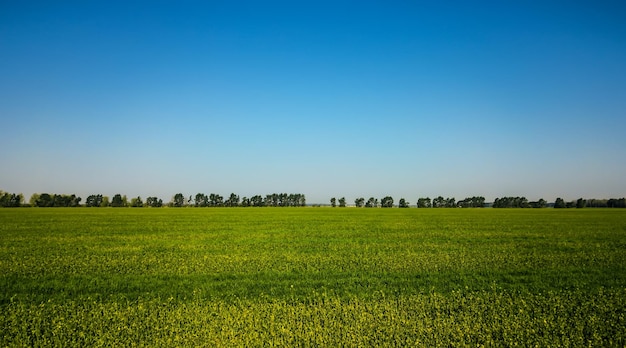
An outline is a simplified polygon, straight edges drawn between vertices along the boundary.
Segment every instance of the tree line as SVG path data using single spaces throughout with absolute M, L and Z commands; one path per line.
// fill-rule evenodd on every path
M 580 198 L 574 201 L 566 202 L 561 198 L 556 198 L 555 203 L 549 203 L 542 198 L 536 201 L 529 201 L 524 197 L 512 197 L 512 196 L 496 198 L 493 203 L 487 203 L 484 197 L 478 196 L 468 197 L 457 202 L 455 198 L 445 198 L 441 195 L 432 199 L 428 197 L 421 197 L 417 199 L 416 208 L 482 208 L 486 207 L 499 208 L 544 208 L 548 207 L 559 208 L 583 208 L 587 207 L 606 208 L 626 208 L 626 198 L 614 199 L 586 199 Z M 388 208 L 393 207 L 394 200 L 390 195 L 380 199 L 371 196 L 367 201 L 362 197 L 355 199 L 353 206 L 371 208 L 375 207 Z M 334 197 L 329 200 L 332 207 L 346 207 L 346 201 L 345 197 L 337 199 Z M 410 204 L 406 199 L 401 198 L 398 203 L 398 208 L 409 208 Z
M 213 193 L 209 194 L 199 193 L 194 196 L 186 196 L 181 193 L 176 194 L 165 204 L 162 199 L 155 196 L 150 196 L 143 200 L 140 196 L 129 199 L 126 195 L 116 194 L 111 197 L 100 194 L 93 194 L 88 196 L 81 206 L 82 198 L 75 195 L 40 193 L 36 193 L 31 196 L 29 202 L 25 204 L 24 195 L 5 192 L 0 190 L 0 207 L 21 207 L 25 206 L 36 207 L 142 207 L 229 207 L 299 207 L 306 206 L 306 198 L 304 194 L 272 193 L 264 196 L 258 195 L 250 197 L 241 197 L 233 192 L 226 198 L 218 194 Z
M 139 196 L 128 199 L 127 195 L 117 194 L 111 197 L 100 194 L 89 195 L 82 205 L 82 198 L 74 194 L 34 193 L 26 204 L 23 194 L 10 193 L 0 190 L 0 207 L 147 207 L 293 207 L 299 207 L 306 206 L 306 199 L 304 194 L 275 193 L 248 197 L 241 197 L 233 192 L 227 197 L 214 193 L 207 194 L 198 193 L 194 196 L 186 196 L 181 193 L 175 194 L 168 203 L 155 196 L 149 196 L 144 200 Z M 626 198 L 596 199 L 579 199 L 567 202 L 559 197 L 552 204 L 542 198 L 536 201 L 529 201 L 524 197 L 514 197 L 510 196 L 497 198 L 491 203 L 487 203 L 484 197 L 480 196 L 469 197 L 458 201 L 453 197 L 438 196 L 434 198 L 424 197 L 418 198 L 414 206 L 418 208 L 481 208 L 485 207 L 502 208 L 544 208 L 548 207 L 559 208 L 626 208 Z M 367 201 L 363 196 L 354 200 L 354 207 L 377 208 L 394 208 L 394 199 L 390 195 L 379 199 L 371 196 Z M 332 197 L 329 204 L 333 207 L 347 207 L 348 203 L 345 197 L 338 198 Z M 397 208 L 409 208 L 410 204 L 404 197 L 398 201 Z

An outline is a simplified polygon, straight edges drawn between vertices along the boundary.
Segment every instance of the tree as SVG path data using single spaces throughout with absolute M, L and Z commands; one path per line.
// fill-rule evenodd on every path
M 399 208 L 409 208 L 409 202 L 408 202 L 403 198 L 402 197 L 399 201 Z
M 183 206 L 185 202 L 185 198 L 183 194 L 181 193 L 176 193 L 172 199 L 171 204 L 174 207 L 181 207 Z
M 333 196 L 330 200 L 331 205 L 333 208 L 336 207 L 336 198 L 334 197 Z
M 446 201 L 442 196 L 438 196 L 438 197 L 433 199 L 432 203 L 432 207 L 437 208 L 445 207 Z
M 475 196 L 473 197 L 469 197 L 457 202 L 457 206 L 460 207 L 465 207 L 480 208 L 484 207 L 484 204 L 485 198 L 481 196 Z
M 208 206 L 209 202 L 207 195 L 202 193 L 197 193 L 195 197 L 195 206 L 198 207 L 204 207 Z
M 368 201 L 365 203 L 365 207 L 369 208 L 373 208 L 378 206 L 378 200 L 373 197 L 370 197 Z
M 537 201 L 533 201 L 529 202 L 529 206 L 532 208 L 544 208 L 547 206 L 547 202 L 542 198 Z
M 579 198 L 576 203 L 576 208 L 585 208 L 586 206 L 587 201 L 582 198 Z
M 237 207 L 239 204 L 239 196 L 234 193 L 231 193 L 230 197 L 226 200 L 225 205 L 225 206 L 232 207 Z
M 345 197 L 341 197 L 338 201 L 339 201 L 339 207 L 346 207 L 346 201 Z
M 52 207 L 54 206 L 54 202 L 53 198 L 50 194 L 46 193 L 41 193 L 43 194 L 40 194 L 35 203 L 35 206 L 40 207 Z
M 363 207 L 364 205 L 365 199 L 362 197 L 360 197 L 355 200 L 355 206 L 358 207 Z
M 494 208 L 527 208 L 531 207 L 528 201 L 525 197 L 503 197 L 499 198 L 496 198 L 492 206 Z
M 4 192 L 0 190 L 0 207 L 19 207 L 23 204 L 24 198 L 22 194 L 19 194 Z
M 103 196 L 102 201 L 100 206 L 102 207 L 106 207 L 110 206 L 110 204 L 109 197 L 107 196 Z
M 113 207 L 123 207 L 124 205 L 124 203 L 121 194 L 115 194 L 112 199 L 110 206 Z
M 384 208 L 389 208 L 393 207 L 394 200 L 393 199 L 391 196 L 387 196 L 381 199 L 381 207 Z
M 564 200 L 563 199 L 559 197 L 560 198 L 556 198 L 554 206 L 554 208 L 566 208 L 566 204 Z
M 162 207 L 163 204 L 162 200 L 157 198 L 158 197 L 151 196 L 146 199 L 146 205 L 150 207 Z
M 264 201 L 262 196 L 260 195 L 255 195 L 250 199 L 251 203 L 252 206 L 257 207 L 261 207 L 264 205 Z
M 131 199 L 130 204 L 131 207 L 143 207 L 143 202 L 140 196 Z
M 100 194 L 96 194 L 98 195 L 92 195 L 88 196 L 85 202 L 85 206 L 90 207 L 100 207 L 100 204 L 101 206 L 103 200 L 103 196 Z
M 431 206 L 431 199 L 428 197 L 424 198 L 419 198 L 417 203 L 417 207 L 420 208 L 430 208 Z

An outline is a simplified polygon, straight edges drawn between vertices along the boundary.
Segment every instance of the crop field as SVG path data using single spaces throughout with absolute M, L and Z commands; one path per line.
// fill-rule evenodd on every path
M 626 346 L 626 209 L 395 209 L 316 208 L 0 208 L 0 346 L 447 346 Z

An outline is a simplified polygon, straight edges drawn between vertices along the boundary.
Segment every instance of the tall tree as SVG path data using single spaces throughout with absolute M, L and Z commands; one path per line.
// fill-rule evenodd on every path
M 346 207 L 346 199 L 345 197 L 341 197 L 338 201 L 339 203 L 339 207 Z
M 393 199 L 391 196 L 387 196 L 381 199 L 381 207 L 384 208 L 389 208 L 393 207 L 394 200 Z
M 239 204 L 239 196 L 234 193 L 231 193 L 231 194 L 227 200 L 226 199 L 225 205 L 229 207 L 237 207 Z
M 143 207 L 143 202 L 140 196 L 131 199 L 130 204 L 131 207 Z
M 183 206 L 185 202 L 185 198 L 183 194 L 181 193 L 176 193 L 172 199 L 171 205 L 174 207 L 181 207 Z
M 431 199 L 428 197 L 424 198 L 419 198 L 417 203 L 417 207 L 420 208 L 430 208 L 431 206 Z
M 331 205 L 333 208 L 336 207 L 336 198 L 334 197 L 333 196 L 330 200 Z
M 564 200 L 563 199 L 559 197 L 560 198 L 556 198 L 554 206 L 554 208 L 566 208 L 566 204 Z
M 110 206 L 113 207 L 123 207 L 124 205 L 123 201 L 122 196 L 121 194 L 115 194 L 112 199 Z
M 360 208 L 364 206 L 365 199 L 362 197 L 360 197 L 355 200 L 355 206 Z
M 162 200 L 157 198 L 158 197 L 151 196 L 146 199 L 146 205 L 150 207 L 161 207 L 163 204 Z

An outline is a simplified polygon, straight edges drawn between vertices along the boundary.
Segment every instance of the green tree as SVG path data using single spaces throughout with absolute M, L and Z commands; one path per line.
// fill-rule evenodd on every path
M 236 207 L 239 205 L 239 201 L 240 197 L 234 193 L 231 193 L 231 194 L 225 203 L 225 206 L 232 207 Z
M 88 196 L 85 202 L 85 206 L 90 207 L 100 207 L 101 203 L 102 203 L 103 197 L 101 194 L 95 194 L 97 195 L 92 195 Z
M 365 200 L 363 197 L 360 197 L 355 200 L 355 206 L 360 208 L 364 206 Z
M 336 198 L 334 197 L 333 196 L 330 200 L 331 205 L 333 208 L 336 207 Z
M 417 207 L 420 208 L 430 208 L 431 206 L 431 199 L 428 197 L 424 198 L 419 198 L 417 203 Z
M 174 207 L 183 207 L 185 202 L 185 198 L 183 194 L 181 193 L 176 193 L 172 199 L 171 204 Z
M 104 207 L 109 207 L 110 205 L 109 197 L 107 196 L 103 196 L 102 199 L 101 205 L 99 206 Z
M 345 197 L 341 197 L 338 201 L 339 203 L 339 207 L 346 207 L 346 199 Z
M 143 207 L 143 202 L 140 196 L 131 199 L 130 204 L 131 207 Z
M 157 198 L 158 197 L 151 196 L 146 199 L 146 205 L 150 207 L 162 207 L 163 204 L 162 200 Z
M 585 208 L 587 203 L 587 201 L 582 198 L 579 198 L 576 203 L 576 208 Z
M 559 197 L 560 198 L 556 198 L 554 206 L 554 208 L 566 208 L 566 204 L 564 200 L 563 199 Z
M 110 206 L 113 207 L 123 207 L 124 205 L 123 199 L 121 194 L 115 194 L 112 199 Z
M 387 196 L 381 199 L 381 207 L 384 208 L 389 208 L 393 207 L 394 200 L 393 199 L 391 196 Z
M 402 197 L 399 201 L 399 207 L 402 208 L 409 208 L 409 202 L 408 202 L 403 198 Z

